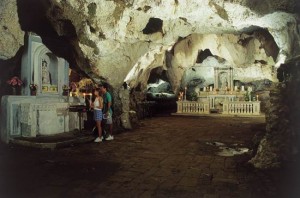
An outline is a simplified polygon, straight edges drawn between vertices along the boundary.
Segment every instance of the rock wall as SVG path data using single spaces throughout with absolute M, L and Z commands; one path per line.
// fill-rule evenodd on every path
M 272 81 L 276 81 L 276 74 L 272 71 L 275 63 L 273 56 L 277 57 L 278 52 L 278 48 L 274 47 L 272 50 L 267 46 L 276 46 L 275 42 L 272 38 L 268 37 L 268 33 L 255 32 L 249 35 L 245 34 L 236 35 L 230 34 L 225 34 L 215 35 L 217 34 L 202 35 L 194 34 L 177 43 L 174 47 L 173 51 L 174 55 L 170 58 L 172 67 L 167 72 L 172 85 L 175 91 L 177 91 L 179 87 L 184 87 L 190 84 L 191 81 L 200 80 L 199 86 L 207 86 L 214 83 L 214 67 L 234 67 L 234 80 L 238 80 L 245 83 L 266 79 Z M 197 62 L 198 53 L 205 50 L 209 50 L 211 52 L 211 56 L 209 56 L 200 63 Z
M 300 133 L 300 125 L 299 121 L 300 113 L 300 94 L 299 90 L 300 84 L 300 59 L 299 57 L 286 64 L 283 64 L 278 70 L 278 76 L 279 82 L 273 85 L 272 89 L 270 92 L 270 100 L 266 115 L 267 128 L 265 137 L 260 142 L 257 153 L 250 161 L 256 168 L 266 169 L 267 168 L 276 168 L 281 166 L 284 161 L 291 160 L 295 155 L 299 153 Z
M 19 22 L 19 20 L 17 10 L 17 3 L 16 1 L 8 0 L 1 0 L 0 3 L 0 59 L 6 60 L 11 58 L 15 56 L 20 47 L 24 44 L 24 33 L 21 29 Z

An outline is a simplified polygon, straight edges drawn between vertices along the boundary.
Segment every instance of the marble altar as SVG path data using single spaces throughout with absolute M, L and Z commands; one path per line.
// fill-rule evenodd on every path
M 252 87 L 247 87 L 247 91 L 243 85 L 239 88 L 236 86 L 234 86 L 233 72 L 233 68 L 219 68 L 215 67 L 214 70 L 214 86 L 207 87 L 203 87 L 202 90 L 198 87 L 194 90 L 197 95 L 197 101 L 187 101 L 185 92 L 184 100 L 180 96 L 177 105 L 177 113 L 209 114 L 210 113 L 232 114 L 239 115 L 260 115 L 260 101 L 256 101 L 258 97 L 254 97 L 254 102 L 251 97 Z
M 69 109 L 70 105 L 81 105 L 85 104 L 83 99 L 63 95 L 63 86 L 69 86 L 69 66 L 67 61 L 62 58 L 55 56 L 42 42 L 40 37 L 32 33 L 28 33 L 26 39 L 27 40 L 26 49 L 23 55 L 22 60 L 21 78 L 24 83 L 21 94 L 20 96 L 3 96 L 1 100 L 1 117 L 0 124 L 1 140 L 7 143 L 14 137 L 31 137 L 53 135 L 74 130 L 79 128 L 79 126 L 84 126 L 83 121 L 85 120 L 79 118 L 78 112 L 70 112 Z M 34 84 L 37 85 L 36 96 L 30 96 L 30 84 Z
M 22 95 L 30 95 L 30 91 L 29 84 L 37 84 L 37 95 L 61 95 L 63 91 L 63 85 L 69 85 L 69 64 L 65 59 L 58 57 L 51 52 L 42 42 L 41 38 L 37 35 L 33 33 L 27 33 L 26 38 L 27 40 L 26 45 L 26 49 L 23 54 L 22 58 L 21 77 L 25 85 L 22 88 Z

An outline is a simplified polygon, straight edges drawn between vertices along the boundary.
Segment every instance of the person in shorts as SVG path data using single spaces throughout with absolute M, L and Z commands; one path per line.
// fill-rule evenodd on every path
M 113 127 L 112 116 L 113 114 L 111 106 L 112 106 L 112 99 L 111 94 L 107 91 L 108 87 L 108 85 L 109 84 L 105 83 L 99 86 L 100 89 L 103 97 L 103 118 L 105 122 L 105 124 L 109 126 L 108 136 L 104 139 L 107 140 L 112 140 L 114 139 L 113 134 Z
M 94 92 L 94 93 L 96 97 L 94 101 L 95 102 L 91 102 L 90 100 L 90 107 L 94 109 L 94 119 L 96 123 L 96 126 L 98 130 L 98 137 L 93 141 L 96 142 L 102 142 L 103 139 L 102 134 L 102 129 L 101 124 L 103 116 L 102 110 L 103 108 L 103 97 L 102 99 L 100 88 L 96 88 Z

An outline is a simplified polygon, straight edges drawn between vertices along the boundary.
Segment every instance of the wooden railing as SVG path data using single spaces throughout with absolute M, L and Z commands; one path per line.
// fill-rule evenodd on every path
M 177 101 L 177 113 L 181 113 L 196 114 L 208 114 L 210 113 L 209 106 L 209 102 L 205 102 L 187 101 Z
M 223 103 L 223 114 L 227 114 L 244 115 L 260 115 L 260 101 L 249 102 L 247 101 L 227 101 Z

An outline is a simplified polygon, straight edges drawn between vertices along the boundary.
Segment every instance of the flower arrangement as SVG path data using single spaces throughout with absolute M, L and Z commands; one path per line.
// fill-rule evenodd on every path
M 70 84 L 70 88 L 72 92 L 75 92 L 77 88 L 77 86 L 75 82 L 71 82 Z
M 91 92 L 94 86 L 93 82 L 92 80 L 87 78 L 85 78 L 81 79 L 78 83 L 78 86 L 79 90 L 83 91 L 84 92 Z
M 30 89 L 30 90 L 35 91 L 36 91 L 38 86 L 36 85 L 38 84 L 31 84 L 29 85 Z
M 23 84 L 22 80 L 21 80 L 16 76 L 13 77 L 9 80 L 5 82 L 8 82 L 6 83 L 14 87 L 17 87 L 22 85 Z
M 190 96 L 192 101 L 197 101 L 198 97 L 197 98 L 197 94 L 198 93 L 194 92 L 193 93 L 192 92 Z

